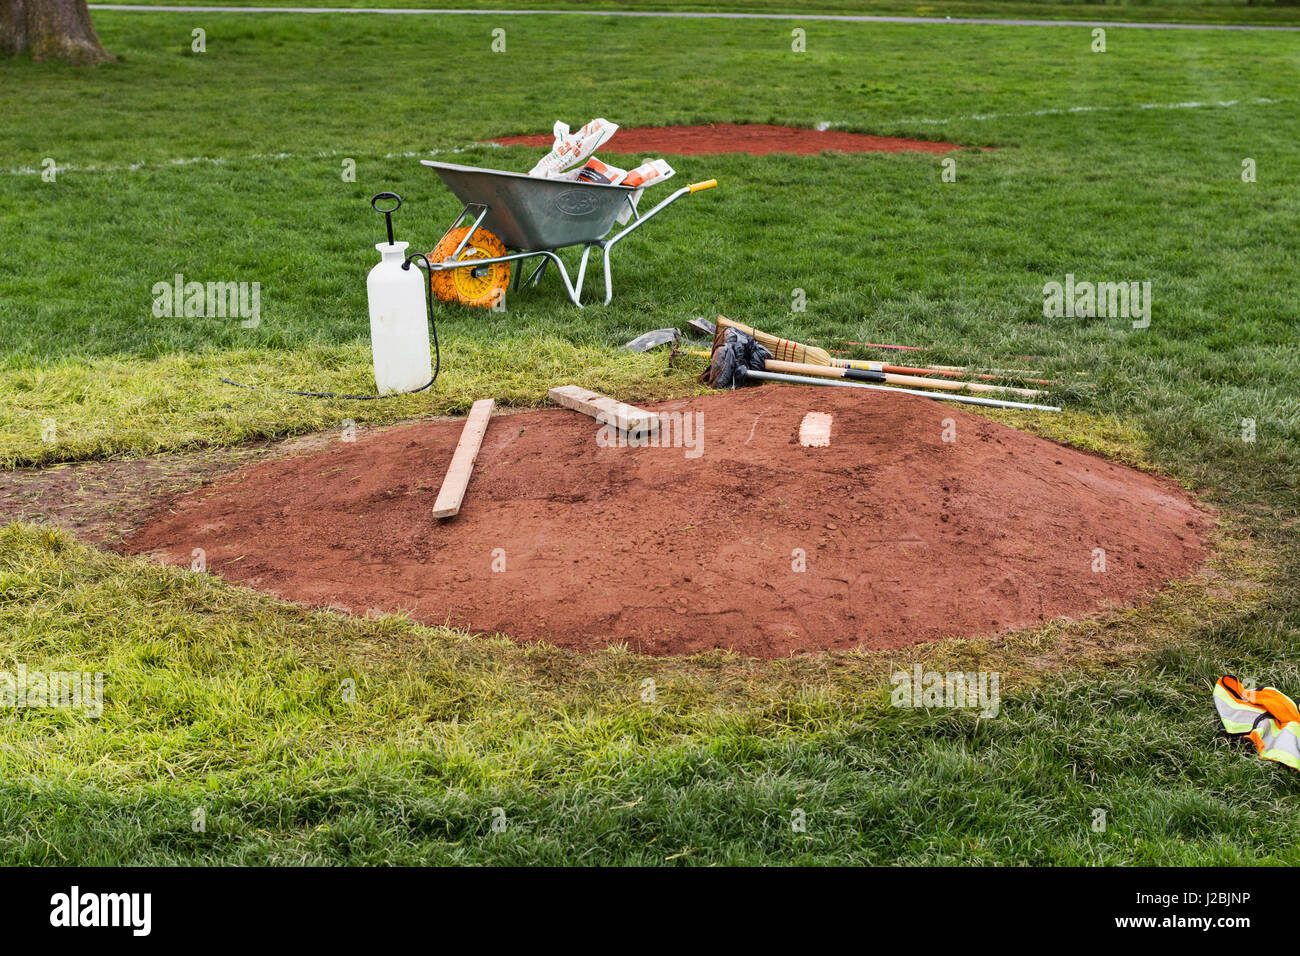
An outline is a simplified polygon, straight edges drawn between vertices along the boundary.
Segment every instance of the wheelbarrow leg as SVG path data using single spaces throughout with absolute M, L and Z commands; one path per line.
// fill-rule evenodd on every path
M 606 291 L 604 304 L 608 305 L 612 297 L 611 283 L 609 269 L 609 244 L 602 240 L 587 244 L 584 249 L 579 265 L 575 286 L 571 296 L 576 304 L 581 295 L 590 258 L 593 248 L 602 250 Z
M 543 256 L 543 265 L 538 268 L 538 273 L 549 263 L 553 262 L 559 274 L 568 296 L 575 306 L 582 308 L 582 304 L 580 300 L 581 282 L 576 289 L 571 282 L 563 262 L 553 251 L 541 250 L 532 254 Z
M 587 244 L 584 248 L 580 261 L 575 286 L 575 293 L 579 298 L 585 281 L 585 276 L 591 251 L 594 246 L 599 244 Z
M 610 259 L 612 248 L 612 243 L 603 247 L 603 266 L 605 289 L 605 296 L 603 304 L 608 305 L 612 299 L 612 284 Z
M 540 264 L 534 269 L 527 281 L 529 287 L 536 288 L 540 281 L 549 263 L 549 259 L 543 258 Z

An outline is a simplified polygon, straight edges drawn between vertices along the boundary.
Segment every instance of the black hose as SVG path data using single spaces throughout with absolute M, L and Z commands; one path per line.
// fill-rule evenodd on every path
M 313 392 L 274 388 L 269 390 L 289 395 L 331 399 L 358 400 L 372 400 L 397 397 L 404 395 L 415 394 L 431 388 L 437 380 L 440 370 L 440 354 L 437 330 L 433 310 L 431 281 L 432 267 L 426 255 L 419 253 L 408 255 L 402 266 L 404 270 L 409 269 L 413 260 L 423 260 L 428 274 L 425 281 L 427 315 L 432 332 L 435 360 L 432 378 L 424 385 L 406 392 L 392 393 L 384 395 L 356 395 L 327 392 Z M 261 386 L 242 384 L 221 376 L 218 381 L 232 386 L 252 390 L 263 390 Z

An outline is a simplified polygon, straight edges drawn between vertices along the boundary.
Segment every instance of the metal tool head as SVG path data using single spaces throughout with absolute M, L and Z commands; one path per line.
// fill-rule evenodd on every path
M 681 339 L 681 332 L 675 328 L 663 328 L 646 333 L 625 344 L 624 348 L 636 352 L 645 352 L 664 344 L 675 343 Z
M 715 337 L 716 331 L 716 326 L 707 319 L 700 317 L 691 320 L 687 323 L 689 327 L 711 338 Z

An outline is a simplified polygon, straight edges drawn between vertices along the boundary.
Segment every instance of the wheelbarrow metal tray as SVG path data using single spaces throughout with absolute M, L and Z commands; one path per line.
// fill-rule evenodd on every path
M 482 225 L 497 236 L 509 248 L 521 250 L 551 250 L 570 245 L 594 242 L 606 236 L 633 190 L 629 187 L 574 181 L 545 179 L 514 172 L 422 160 L 423 164 L 434 169 L 453 194 L 464 203 L 487 206 L 487 213 Z

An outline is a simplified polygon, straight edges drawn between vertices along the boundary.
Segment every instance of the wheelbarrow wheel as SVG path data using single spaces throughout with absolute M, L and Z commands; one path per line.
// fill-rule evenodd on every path
M 510 263 L 495 263 L 489 265 L 432 271 L 431 281 L 433 293 L 442 301 L 455 302 L 474 307 L 490 308 L 504 296 L 510 279 Z M 472 241 L 462 250 L 456 261 L 494 258 L 506 255 L 506 248 L 497 236 L 480 227 L 474 234 Z M 467 226 L 450 230 L 437 245 L 429 257 L 432 263 L 440 263 L 450 258 L 471 228 Z

